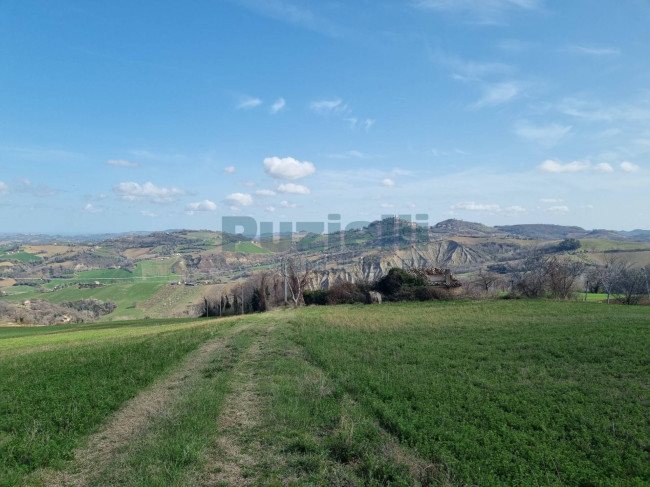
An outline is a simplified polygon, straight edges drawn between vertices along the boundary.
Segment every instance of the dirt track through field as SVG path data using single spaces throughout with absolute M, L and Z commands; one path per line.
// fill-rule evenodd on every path
M 74 464 L 66 471 L 44 474 L 43 483 L 48 486 L 87 486 L 91 475 L 106 468 L 119 453 L 120 449 L 131 442 L 139 434 L 143 431 L 152 420 L 166 412 L 168 407 L 188 389 L 194 380 L 200 377 L 201 371 L 210 361 L 218 351 L 224 347 L 229 336 L 248 328 L 248 325 L 238 327 L 226 336 L 210 340 L 189 355 L 176 369 L 171 375 L 155 383 L 128 402 L 124 407 L 117 412 L 102 430 L 91 436 L 86 447 L 76 450 Z
M 219 418 L 219 435 L 216 440 L 211 462 L 204 466 L 204 476 L 201 482 L 207 485 L 218 485 L 222 483 L 235 486 L 255 485 L 256 481 L 255 477 L 248 477 L 246 471 L 254 467 L 263 456 L 268 457 L 268 452 L 262 456 L 262 446 L 256 441 L 241 441 L 255 435 L 255 429 L 261 425 L 261 401 L 257 385 L 256 370 L 262 357 L 264 344 L 272 327 L 264 330 L 245 354 L 234 370 L 231 385 L 232 393 L 228 395 Z

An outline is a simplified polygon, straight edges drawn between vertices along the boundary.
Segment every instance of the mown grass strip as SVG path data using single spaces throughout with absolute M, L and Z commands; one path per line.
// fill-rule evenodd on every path
M 0 486 L 16 485 L 25 474 L 48 466 L 59 468 L 65 460 L 69 460 L 81 438 L 94 430 L 110 414 L 203 342 L 214 336 L 219 327 L 233 326 L 224 321 L 216 325 L 194 326 L 178 330 L 168 327 L 165 333 L 136 334 L 132 329 L 117 338 L 105 339 L 103 334 L 117 330 L 90 331 L 86 337 L 83 333 L 32 337 L 31 340 L 58 340 L 76 335 L 77 344 L 63 349 L 13 355 L 4 353 L 0 361 Z
M 226 342 L 202 369 L 199 376 L 186 378 L 190 383 L 179 401 L 169 406 L 162 416 L 154 419 L 144 432 L 123 449 L 120 455 L 114 458 L 88 480 L 89 485 L 112 485 L 147 486 L 151 485 L 180 486 L 196 485 L 198 481 L 195 474 L 200 464 L 205 462 L 208 449 L 218 427 L 217 420 L 224 398 L 229 391 L 229 382 L 233 368 L 253 340 L 254 332 L 245 329 L 228 338 Z

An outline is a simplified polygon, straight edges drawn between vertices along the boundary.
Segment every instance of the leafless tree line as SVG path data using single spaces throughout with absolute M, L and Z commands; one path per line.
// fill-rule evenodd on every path
M 533 249 L 519 266 L 506 276 L 480 270 L 471 284 L 485 294 L 506 288 L 528 298 L 550 297 L 558 299 L 568 299 L 585 290 L 596 292 L 601 291 L 607 295 L 607 303 L 611 302 L 613 295 L 620 302 L 627 304 L 638 304 L 645 295 L 650 303 L 650 263 L 644 267 L 634 265 L 615 256 L 609 257 L 603 265 L 589 266 L 568 256 L 551 256 Z

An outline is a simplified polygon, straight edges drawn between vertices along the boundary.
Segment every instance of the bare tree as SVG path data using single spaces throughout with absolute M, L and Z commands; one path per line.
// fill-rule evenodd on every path
M 522 268 L 516 277 L 516 287 L 526 296 L 530 298 L 537 298 L 543 296 L 547 287 L 548 280 L 547 271 L 547 262 L 548 258 L 541 253 L 538 249 L 533 249 L 522 263 Z
M 488 293 L 490 289 L 493 285 L 497 284 L 500 278 L 497 274 L 487 271 L 481 268 L 476 276 L 475 281 L 476 285 L 480 287 L 483 292 Z
M 607 294 L 607 304 L 610 304 L 611 294 L 614 292 L 619 280 L 619 276 L 624 266 L 616 257 L 613 256 L 608 258 L 603 266 L 599 268 L 595 275 L 600 282 L 604 290 Z
M 297 262 L 293 259 L 289 259 L 284 269 L 287 286 L 295 306 L 297 307 L 302 303 L 304 303 L 303 292 L 307 285 L 310 277 L 311 271 L 308 264 L 304 265 L 306 269 L 302 270 L 302 262 Z
M 566 257 L 563 258 L 553 257 L 546 261 L 546 274 L 548 278 L 549 289 L 554 298 L 567 299 L 571 297 L 575 289 L 574 287 L 577 280 L 582 274 L 584 270 L 584 264 Z
M 624 265 L 619 274 L 616 286 L 617 291 L 623 294 L 623 302 L 628 305 L 637 304 L 639 301 L 641 296 L 646 290 L 646 274 L 643 268 L 633 267 L 629 264 Z

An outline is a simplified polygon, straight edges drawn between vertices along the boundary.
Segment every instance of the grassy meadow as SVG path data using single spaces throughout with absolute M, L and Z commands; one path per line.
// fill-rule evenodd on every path
M 465 302 L 461 301 L 302 308 L 234 318 L 111 323 L 58 327 L 0 328 L 0 485 L 65 485 L 72 478 L 76 485 L 543 485 L 648 485 L 650 477 L 650 308 L 575 302 L 529 301 Z M 156 397 L 144 418 L 125 429 L 122 421 L 137 409 L 139 398 Z

